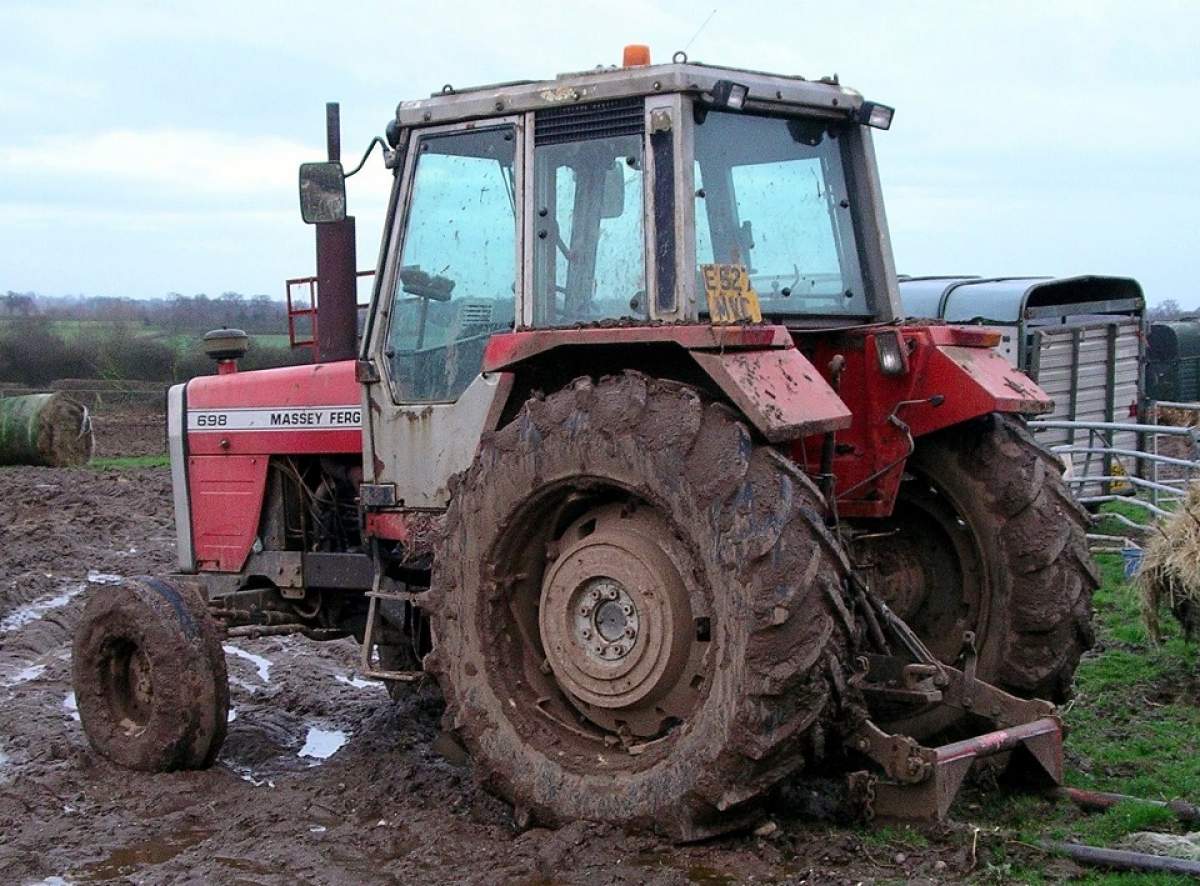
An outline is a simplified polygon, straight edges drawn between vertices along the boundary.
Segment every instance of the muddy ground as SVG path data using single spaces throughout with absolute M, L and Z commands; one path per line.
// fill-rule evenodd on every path
M 509 808 L 475 787 L 468 762 L 447 760 L 433 750 L 441 704 L 436 687 L 427 685 L 394 704 L 381 686 L 357 677 L 355 646 L 349 641 L 320 644 L 294 637 L 231 641 L 226 645 L 233 705 L 227 741 L 216 765 L 207 771 L 155 776 L 116 769 L 91 751 L 80 727 L 69 682 L 70 633 L 88 594 L 103 593 L 118 576 L 169 571 L 175 554 L 168 469 L 80 469 L 0 468 L 0 869 L 5 883 L 126 882 L 333 883 L 648 883 L 954 881 L 980 872 L 985 845 L 1005 838 L 960 822 L 926 831 L 928 845 L 913 850 L 865 830 L 795 813 L 795 802 L 779 804 L 761 836 L 745 835 L 689 847 L 672 847 L 655 838 L 582 823 L 556 831 L 515 829 Z M 156 450 L 160 424 L 146 421 L 113 430 L 127 454 Z

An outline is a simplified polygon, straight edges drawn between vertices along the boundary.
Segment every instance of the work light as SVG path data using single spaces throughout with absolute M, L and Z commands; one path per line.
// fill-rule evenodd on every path
M 715 83 L 712 90 L 712 104 L 716 107 L 734 111 L 739 111 L 743 110 L 748 94 L 748 86 L 728 80 L 720 80 Z
M 854 118 L 858 123 L 882 130 L 888 130 L 891 125 L 895 109 L 889 106 L 873 102 L 864 102 L 854 114 Z

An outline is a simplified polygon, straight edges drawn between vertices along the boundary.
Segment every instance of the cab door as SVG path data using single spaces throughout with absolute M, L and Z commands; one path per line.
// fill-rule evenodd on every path
M 371 505 L 440 509 L 448 503 L 448 478 L 471 465 L 483 429 L 493 424 L 511 386 L 511 375 L 481 372 L 484 350 L 490 336 L 514 329 L 523 274 L 521 256 L 523 121 L 515 116 L 478 124 L 428 128 L 411 134 L 401 185 L 401 211 L 397 211 L 368 350 L 380 381 L 366 385 L 365 479 L 373 485 Z

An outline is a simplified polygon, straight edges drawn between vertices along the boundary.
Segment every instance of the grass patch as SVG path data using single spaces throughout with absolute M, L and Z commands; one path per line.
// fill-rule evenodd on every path
M 1111 515 L 1120 515 L 1140 525 L 1152 524 L 1158 517 L 1151 511 L 1134 503 L 1134 498 L 1127 501 L 1122 500 L 1107 502 L 1101 505 L 1097 514 L 1098 520 L 1094 531 L 1104 535 L 1127 536 L 1138 540 L 1138 531 L 1116 519 Z M 1158 503 L 1160 508 L 1170 511 L 1176 506 L 1175 500 Z M 1149 501 L 1149 496 L 1140 496 L 1137 498 Z
M 166 453 L 136 456 L 118 457 L 105 457 L 93 458 L 86 467 L 102 469 L 128 469 L 147 468 L 168 467 L 170 463 L 169 457 Z
M 1100 555 L 1097 559 L 1103 581 L 1094 598 L 1097 647 L 1081 663 L 1076 675 L 1074 700 L 1062 710 L 1067 727 L 1065 778 L 1068 785 L 1119 793 L 1150 800 L 1200 800 L 1200 676 L 1197 649 L 1184 643 L 1174 619 L 1165 619 L 1166 639 L 1160 647 L 1151 644 L 1141 619 L 1137 593 L 1124 578 L 1119 555 Z M 1182 833 L 1185 829 L 1167 809 L 1139 803 L 1124 803 L 1102 814 L 1086 814 L 1067 802 L 1051 803 L 1041 798 L 1001 790 L 984 799 L 978 819 L 1013 832 L 1021 842 L 1035 845 L 1045 838 L 1113 847 L 1127 834 L 1139 831 Z M 1168 884 L 1191 882 L 1185 878 L 1163 875 L 1105 874 L 1092 871 L 1083 883 Z M 1012 882 L 1038 882 L 1039 873 L 1003 856 L 993 859 L 991 875 L 1007 875 Z M 987 874 L 981 871 L 978 880 L 987 881 Z
M 862 835 L 863 842 L 871 846 L 886 847 L 902 847 L 914 850 L 923 849 L 929 847 L 929 840 L 923 833 L 907 825 L 899 824 L 867 828 Z

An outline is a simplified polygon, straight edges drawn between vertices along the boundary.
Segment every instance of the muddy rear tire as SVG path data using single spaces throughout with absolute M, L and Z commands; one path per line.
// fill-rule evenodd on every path
M 229 704 L 228 682 L 219 630 L 198 592 L 160 578 L 125 579 L 120 585 L 97 588 L 92 592 L 74 636 L 72 663 L 73 682 L 82 726 L 94 749 L 116 764 L 139 771 L 163 771 L 204 768 L 215 760 L 225 736 Z
M 1075 501 L 1061 479 L 1061 463 L 1036 443 L 1019 418 L 994 414 L 919 440 L 915 454 L 908 464 L 892 524 L 898 534 L 869 542 L 866 551 L 884 570 L 874 581 L 881 594 L 942 660 L 952 663 L 961 652 L 963 631 L 975 631 L 979 677 L 1017 695 L 1061 702 L 1068 696 L 1079 658 L 1094 642 L 1091 601 L 1099 579 L 1087 549 L 1086 528 L 1090 519 Z M 905 722 L 889 723 L 890 727 L 922 738 L 952 724 L 959 715 L 951 709 L 936 709 Z M 855 550 L 857 564 L 865 550 Z
M 435 647 L 424 663 L 441 684 L 448 704 L 444 724 L 462 739 L 484 784 L 515 804 L 517 815 L 550 825 L 584 818 L 649 827 L 680 840 L 697 839 L 747 824 L 757 815 L 757 804 L 779 781 L 821 755 L 828 720 L 836 714 L 830 681 L 841 677 L 853 627 L 841 598 L 848 563 L 823 523 L 819 492 L 792 462 L 755 440 L 735 414 L 688 386 L 628 373 L 598 381 L 579 379 L 568 388 L 527 402 L 513 422 L 483 441 L 473 468 L 453 480 L 451 503 L 430 589 Z

